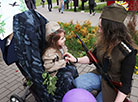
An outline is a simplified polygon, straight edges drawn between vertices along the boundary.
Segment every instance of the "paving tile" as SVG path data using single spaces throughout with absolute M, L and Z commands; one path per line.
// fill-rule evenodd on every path
M 5 97 L 1 99 L 0 102 L 8 102 L 9 100 L 9 98 Z
M 33 95 L 31 93 L 28 98 L 27 96 L 27 100 L 26 98 L 27 102 L 36 102 L 36 101 Z
M 3 80 L 6 81 L 7 81 L 14 77 L 16 75 L 13 74 L 9 76 L 3 75 L 4 76 Z
M 2 72 L 4 71 L 1 67 L 0 65 L 0 73 L 4 73 Z
M 20 86 L 19 87 L 20 90 L 24 90 L 24 88 L 23 84 Z
M 23 74 L 22 76 L 19 76 L 16 80 L 21 82 L 24 83 L 22 81 L 24 78 Z
M 9 89 L 11 87 L 18 83 L 18 81 L 14 80 L 14 81 L 6 85 L 5 87 Z
M 11 72 L 13 73 L 14 72 L 13 69 L 8 68 L 8 70 L 6 70 L 1 74 L 6 75 Z
M 8 83 L 4 81 L 1 85 L 0 83 L 0 89 L 7 85 Z
M 21 90 L 18 88 L 17 89 L 10 92 L 7 96 L 10 100 L 10 98 L 11 96 L 15 94 L 18 95 Z
M 21 97 L 24 95 L 25 91 L 25 89 L 20 91 L 19 91 L 18 95 Z
M 133 96 L 130 96 L 131 101 L 134 102 L 138 102 L 138 98 Z
M 7 77 L 5 75 L 1 75 L 0 78 L 0 84 L 2 79 L 3 81 L 3 79 Z
M 137 87 L 138 89 L 138 75 L 134 74 L 133 77 L 134 81 L 133 79 L 132 85 L 133 87 Z
M 6 96 L 12 91 L 7 90 L 3 92 L 0 96 L 0 100 L 3 99 L 4 97 L 8 97 Z M 2 101 L 0 101 L 0 102 L 1 102 Z
M 0 94 L 1 94 L 8 89 L 4 87 L 3 87 L 1 88 L 0 89 Z
M 19 77 L 15 76 L 13 77 L 6 81 L 9 83 L 10 83 L 18 78 Z
M 5 76 L 11 76 L 12 74 L 15 75 L 16 71 L 17 70 L 12 70 L 14 69 L 11 70 L 5 74 L 7 75 Z
M 13 91 L 20 88 L 18 87 L 21 86 L 21 83 L 17 83 L 8 89 L 11 91 Z
M 138 97 L 138 88 L 134 87 L 132 87 L 131 91 L 131 95 Z

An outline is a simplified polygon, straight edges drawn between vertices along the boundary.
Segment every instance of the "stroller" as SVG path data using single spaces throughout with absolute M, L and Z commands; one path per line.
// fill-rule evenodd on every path
M 16 56 L 18 60 L 15 62 L 17 66 L 23 75 L 26 79 L 31 81 L 31 85 L 28 86 L 26 81 L 24 84 L 24 85 L 26 88 L 26 90 L 23 96 L 21 97 L 15 94 L 10 96 L 10 102 L 25 102 L 26 98 L 31 92 L 37 102 L 61 102 L 61 99 L 56 99 L 53 95 L 49 94 L 47 90 L 47 86 L 42 84 L 44 80 L 42 77 L 42 73 L 45 71 L 43 65 L 42 56 L 43 50 L 44 50 L 46 45 L 45 42 L 45 26 L 47 23 L 49 21 L 37 12 L 33 10 L 29 10 L 22 13 L 20 13 L 14 16 L 13 21 L 13 34 L 14 34 L 12 42 L 14 43 L 14 49 L 16 53 Z M 76 77 L 78 76 L 78 72 L 75 76 Z

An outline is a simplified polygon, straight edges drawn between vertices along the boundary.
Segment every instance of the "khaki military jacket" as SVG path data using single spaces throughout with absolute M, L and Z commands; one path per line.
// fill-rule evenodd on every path
M 111 55 L 111 62 L 110 71 L 109 69 L 108 73 L 111 77 L 113 81 L 120 82 L 122 81 L 120 81 L 121 73 L 121 62 L 124 60 L 125 56 L 120 50 L 119 47 L 115 47 L 112 52 Z M 108 85 L 107 81 L 104 80 L 104 78 L 102 78 L 101 82 L 102 86 L 101 84 L 103 98 L 103 102 L 114 102 L 117 94 L 113 89 L 114 88 L 112 88 Z M 97 50 L 97 54 L 96 54 L 98 59 L 101 59 L 101 60 L 99 60 L 102 65 L 102 60 L 104 58 L 108 57 L 106 56 L 99 56 L 98 52 Z M 96 69 L 93 71 L 91 71 L 97 74 L 99 74 L 97 70 Z M 126 48 L 122 46 L 124 49 L 124 50 L 128 51 L 127 50 Z
M 42 57 L 44 64 L 45 70 L 49 72 L 51 72 L 57 70 L 66 66 L 66 64 L 65 60 L 64 60 L 62 55 L 60 51 L 54 48 L 51 47 L 47 49 L 44 53 Z M 63 53 L 67 52 L 67 48 L 65 45 L 63 48 Z

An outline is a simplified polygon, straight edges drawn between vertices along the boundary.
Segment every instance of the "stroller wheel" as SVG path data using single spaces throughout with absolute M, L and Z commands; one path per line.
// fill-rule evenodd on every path
M 15 94 L 10 97 L 10 102 L 25 102 L 22 98 Z

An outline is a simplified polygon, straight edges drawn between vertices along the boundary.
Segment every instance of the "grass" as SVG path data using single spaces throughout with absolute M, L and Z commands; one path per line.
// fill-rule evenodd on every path
M 41 5 L 41 0 L 36 0 L 36 6 L 41 6 L 42 4 Z M 52 3 L 56 3 L 56 0 L 52 0 Z M 45 4 L 48 4 L 47 1 L 48 0 L 45 0 Z

